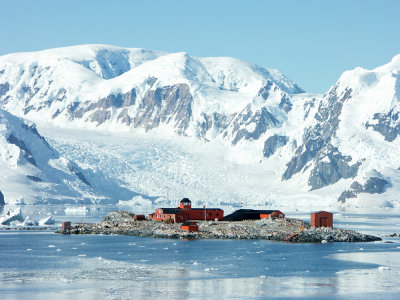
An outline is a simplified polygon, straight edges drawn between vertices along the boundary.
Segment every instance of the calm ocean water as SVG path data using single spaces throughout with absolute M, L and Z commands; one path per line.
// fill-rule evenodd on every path
M 400 242 L 397 237 L 374 243 L 347 243 L 301 244 L 255 240 L 199 240 L 195 241 L 147 238 L 122 236 L 84 235 L 63 236 L 49 231 L 11 231 L 1 230 L 0 235 L 0 299 L 152 299 L 156 298 L 171 299 L 267 299 L 272 297 L 293 298 L 335 299 L 340 298 L 363 299 L 400 299 Z M 400 218 L 399 214 L 385 215 L 367 215 L 334 214 L 335 226 L 380 235 L 399 232 Z M 37 220 L 50 214 L 54 216 L 58 227 L 61 221 L 83 222 L 96 222 L 102 219 L 107 212 L 119 208 L 112 206 L 88 207 L 84 214 L 66 214 L 64 206 L 23 206 L 24 215 Z M 308 215 L 299 213 L 289 216 L 307 219 Z
M 96 299 L 104 298 L 121 299 L 147 299 L 159 297 L 178 299 L 218 299 L 222 298 L 255 299 L 263 299 L 273 296 L 287 297 L 328 298 L 345 297 L 348 290 L 341 277 L 355 270 L 361 275 L 394 271 L 384 268 L 377 263 L 359 262 L 332 258 L 336 255 L 353 255 L 357 253 L 381 255 L 388 253 L 400 254 L 399 243 L 338 243 L 316 244 L 294 244 L 268 241 L 216 240 L 200 240 L 196 241 L 161 239 L 121 236 L 81 235 L 64 236 L 49 232 L 0 232 L 0 299 L 55 299 L 69 298 Z M 361 297 L 367 293 L 385 298 L 397 295 L 398 290 L 386 290 L 384 295 L 378 293 L 381 289 L 368 287 L 369 275 L 366 279 L 364 290 L 351 296 Z M 391 284 L 389 279 L 386 284 Z

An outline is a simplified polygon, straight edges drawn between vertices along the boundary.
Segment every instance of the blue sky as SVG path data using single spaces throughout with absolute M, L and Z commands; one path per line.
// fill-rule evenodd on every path
M 232 56 L 266 67 L 278 69 L 309 92 L 326 92 L 329 87 L 335 83 L 343 71 L 359 66 L 370 69 L 386 63 L 395 55 L 400 53 L 400 0 L 372 0 L 302 1 L 297 0 L 265 1 L 207 1 L 176 1 L 172 0 L 132 1 L 82 1 L 70 0 L 66 1 L 44 0 L 2 0 L 0 7 L 0 55 L 16 52 L 32 51 L 79 44 L 98 43 L 129 47 L 136 47 L 174 52 L 185 51 L 194 56 Z

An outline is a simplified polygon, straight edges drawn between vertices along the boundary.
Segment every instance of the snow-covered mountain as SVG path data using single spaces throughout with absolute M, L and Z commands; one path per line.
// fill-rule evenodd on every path
M 110 198 L 90 183 L 79 166 L 61 155 L 49 145 L 45 138 L 38 133 L 36 126 L 29 121 L 23 120 L 10 114 L 0 108 L 0 185 L 4 195 L 0 191 L 0 204 L 4 205 L 4 201 L 10 204 L 53 203 L 59 203 L 60 201 L 66 203 L 90 203 L 102 201 L 106 203 L 110 202 Z
M 128 49 L 106 46 L 90 45 L 48 50 L 42 52 L 13 54 L 0 57 L 0 96 L 2 107 L 15 114 L 40 122 L 46 120 L 60 126 L 77 126 L 111 128 L 123 128 L 130 127 L 148 130 L 163 127 L 173 128 L 178 134 L 201 137 L 211 139 L 222 133 L 234 144 L 240 140 L 256 138 L 270 127 L 276 126 L 284 121 L 286 114 L 291 108 L 289 93 L 298 93 L 302 90 L 276 70 L 266 69 L 232 58 L 198 58 L 189 56 L 185 53 L 164 53 L 139 49 Z
M 139 49 L 130 49 L 101 45 L 84 45 L 27 53 L 10 54 L 0 57 L 0 107 L 15 115 L 28 119 L 47 129 L 52 127 L 50 141 L 55 148 L 68 158 L 72 158 L 85 171 L 94 193 L 106 194 L 114 201 L 128 198 L 137 193 L 153 197 L 161 196 L 166 188 L 176 195 L 194 193 L 198 198 L 207 197 L 210 191 L 198 192 L 195 182 L 207 185 L 220 201 L 235 203 L 247 199 L 259 203 L 292 199 L 294 203 L 297 197 L 334 205 L 372 206 L 400 206 L 396 195 L 400 188 L 400 162 L 396 155 L 399 144 L 397 137 L 400 133 L 399 114 L 399 88 L 400 56 L 395 57 L 389 64 L 370 71 L 359 68 L 344 73 L 336 84 L 324 95 L 307 94 L 277 70 L 267 69 L 232 58 L 194 58 L 185 53 L 169 53 Z M 141 137 L 145 143 L 155 134 L 180 142 L 178 148 L 165 150 L 156 146 L 159 163 L 153 164 L 141 173 L 143 162 L 131 160 L 133 153 L 114 153 L 106 159 L 116 160 L 112 166 L 99 161 L 99 165 L 92 164 L 94 152 L 104 154 L 103 150 L 89 145 L 83 146 L 81 141 L 58 137 L 55 128 L 71 130 L 84 129 L 103 134 L 126 132 L 126 137 Z M 194 175 L 174 184 L 168 180 L 172 172 L 179 172 L 180 165 L 169 165 L 174 159 L 173 154 L 186 159 L 186 155 L 180 156 L 182 144 L 191 145 L 196 142 L 210 144 L 203 149 L 212 162 L 217 156 L 224 166 L 211 173 L 203 166 L 208 164 L 191 152 L 191 160 L 184 162 Z M 239 186 L 231 187 L 216 179 L 225 176 L 232 182 L 234 175 L 247 174 Z M 145 184 L 144 174 L 154 174 L 153 181 Z M 228 170 L 234 170 L 235 163 L 240 173 L 224 174 Z M 206 177 L 215 179 L 219 184 L 215 186 Z M 124 152 L 125 146 L 113 148 Z M 214 153 L 215 149 L 222 151 L 223 155 Z M 135 170 L 135 177 L 131 174 L 129 170 Z M 114 193 L 117 186 L 121 192 Z M 120 171 L 114 174 L 113 168 Z
M 282 180 L 289 180 L 297 175 L 307 179 L 307 184 L 311 190 L 321 189 L 331 185 L 336 185 L 339 190 L 343 189 L 337 200 L 343 203 L 351 199 L 359 199 L 353 203 L 363 206 L 363 202 L 368 199 L 390 207 L 399 205 L 397 197 L 400 180 L 400 159 L 397 155 L 397 151 L 400 147 L 400 140 L 396 139 L 400 133 L 399 107 L 400 93 L 400 54 L 386 65 L 372 70 L 367 70 L 360 68 L 345 72 L 334 86 L 318 100 L 304 102 L 304 125 L 301 131 L 302 136 L 293 137 L 285 134 L 285 126 L 282 127 L 282 132 L 267 139 L 266 144 L 270 148 L 274 149 L 274 145 L 279 145 L 291 143 L 296 145 L 294 152 L 291 156 L 282 175 Z

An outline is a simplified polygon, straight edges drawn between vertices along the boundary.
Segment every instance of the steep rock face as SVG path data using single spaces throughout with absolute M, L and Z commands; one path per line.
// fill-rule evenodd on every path
M 380 133 L 385 139 L 386 141 L 391 142 L 395 140 L 400 133 L 400 122 L 399 115 L 400 113 L 392 108 L 388 113 L 378 113 L 374 114 L 373 121 L 377 123 L 371 123 L 373 122 L 365 124 L 366 128 L 372 127 L 376 131 Z
M 142 101 L 138 107 L 136 115 L 133 119 L 133 123 L 135 127 L 143 127 L 148 130 L 158 127 L 161 123 L 168 124 L 172 123 L 173 127 L 177 129 L 177 133 L 182 134 L 185 132 L 188 127 L 192 113 L 191 107 L 192 101 L 192 97 L 189 86 L 186 84 L 178 84 L 176 85 L 163 87 L 148 91 L 145 95 Z
M 338 84 L 327 93 L 319 104 L 318 110 L 314 116 L 315 124 L 310 128 L 305 130 L 302 144 L 296 150 L 294 155 L 289 162 L 285 171 L 282 177 L 283 180 L 288 180 L 295 174 L 305 170 L 308 163 L 311 162 L 312 168 L 308 182 L 312 189 L 318 189 L 334 183 L 343 178 L 355 177 L 361 162 L 352 165 L 348 165 L 352 159 L 350 156 L 343 156 L 338 149 L 331 144 L 331 141 L 334 136 L 339 125 L 343 104 L 351 98 L 352 89 L 346 89 L 338 93 Z
M 284 146 L 288 143 L 289 139 L 287 136 L 273 135 L 266 140 L 264 144 L 264 149 L 263 151 L 264 157 L 269 157 L 275 153 L 278 149 Z
M 385 192 L 386 188 L 390 186 L 390 182 L 382 178 L 376 177 L 370 177 L 363 185 L 356 181 L 354 181 L 351 185 L 349 189 L 342 192 L 338 199 L 338 203 L 339 202 L 345 203 L 347 199 L 356 198 L 359 194 L 363 193 L 374 194 L 381 194 Z
M 312 170 L 309 178 L 308 183 L 311 187 L 311 189 L 317 189 L 333 184 L 337 182 L 341 179 L 354 178 L 358 173 L 359 166 L 361 165 L 361 161 L 351 165 L 351 160 L 352 160 L 350 156 L 343 156 L 338 150 L 330 145 L 328 145 L 324 150 L 325 154 L 321 153 L 315 161 L 315 166 Z
M 0 206 L 4 206 L 5 204 L 4 196 L 2 192 L 0 190 Z
M 118 120 L 120 120 L 130 126 L 130 117 L 123 113 L 126 112 L 126 108 L 135 104 L 136 96 L 136 91 L 137 90 L 133 89 L 126 93 L 111 94 L 107 96 L 96 101 L 86 101 L 81 104 L 79 102 L 75 102 L 67 107 L 67 112 L 69 115 L 71 120 L 85 118 L 86 121 L 90 122 L 94 122 L 100 125 L 109 120 L 110 120 L 115 110 L 123 108 L 118 116 Z M 52 117 L 53 119 L 57 117 L 62 111 L 58 110 Z
M 234 136 L 232 143 L 235 146 L 241 139 L 250 140 L 256 140 L 270 128 L 278 125 L 279 123 L 275 116 L 270 113 L 267 108 L 263 107 L 260 109 L 255 109 L 249 104 L 245 109 L 236 116 L 230 125 L 231 129 L 231 132 Z

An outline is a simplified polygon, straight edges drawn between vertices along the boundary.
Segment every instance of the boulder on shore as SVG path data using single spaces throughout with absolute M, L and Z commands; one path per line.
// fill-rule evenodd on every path
M 130 212 L 124 211 L 113 211 L 109 213 L 108 213 L 103 220 L 102 223 L 107 223 L 118 224 L 129 223 L 134 222 L 134 218 L 135 214 Z

